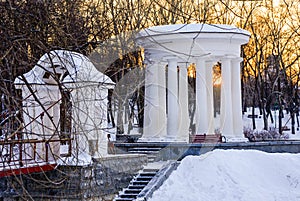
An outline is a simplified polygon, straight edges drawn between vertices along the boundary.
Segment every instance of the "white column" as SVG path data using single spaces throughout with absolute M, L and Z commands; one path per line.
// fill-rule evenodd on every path
M 242 58 L 237 58 L 232 60 L 232 106 L 233 112 L 232 110 L 233 120 L 233 125 L 234 131 L 233 135 L 237 138 L 244 138 L 243 131 L 242 109 L 241 87 L 241 80 L 240 63 L 242 60 Z
M 166 63 L 163 62 L 158 64 L 158 94 L 159 104 L 158 102 L 159 110 L 159 135 L 161 139 L 165 139 L 167 134 L 167 127 L 166 104 Z
M 178 93 L 177 66 L 177 62 L 176 58 L 169 58 L 168 61 L 168 103 L 167 128 L 167 140 L 176 140 L 177 135 L 178 131 Z
M 152 64 L 148 64 L 145 71 L 145 90 L 144 111 L 144 126 L 143 135 L 141 139 L 140 137 L 140 141 L 154 141 L 158 139 L 159 139 L 159 133 L 160 135 L 159 126 L 159 104 L 158 83 L 157 85 L 158 79 L 158 65 L 154 63 Z
M 232 107 L 232 92 L 231 88 L 232 84 L 231 83 L 232 78 L 231 73 L 231 59 L 229 58 L 225 58 L 220 62 L 222 63 L 221 68 L 222 85 L 221 86 L 221 122 L 220 126 L 221 132 L 224 136 L 228 138 L 232 138 L 233 136 L 233 128 Z
M 196 134 L 199 134 L 208 133 L 208 120 L 207 116 L 208 112 L 207 103 L 207 95 L 208 97 L 206 86 L 207 88 L 206 74 L 206 70 L 205 59 L 203 58 L 198 58 L 196 62 L 196 111 L 195 115 L 196 121 Z
M 214 123 L 214 107 L 213 90 L 213 66 L 214 62 L 212 61 L 208 61 L 206 64 L 206 80 L 207 98 L 207 110 L 208 128 L 208 133 L 212 134 L 215 132 Z
M 188 104 L 188 82 L 187 69 L 187 65 L 186 63 L 182 63 L 179 70 L 179 96 L 178 94 L 179 102 L 179 121 L 178 138 L 177 136 L 178 141 L 181 141 L 188 142 L 189 138 L 189 123 Z

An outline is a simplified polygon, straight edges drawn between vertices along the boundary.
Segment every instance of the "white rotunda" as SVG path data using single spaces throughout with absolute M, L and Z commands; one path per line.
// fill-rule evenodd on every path
M 243 59 L 240 57 L 241 49 L 241 45 L 246 44 L 249 40 L 250 32 L 229 25 L 209 24 L 178 24 L 171 25 L 157 26 L 145 29 L 138 33 L 136 40 L 145 50 L 146 71 L 145 82 L 144 132 L 140 141 L 151 141 L 188 142 L 189 138 L 189 128 L 188 97 L 188 84 L 187 67 L 192 63 L 196 65 L 196 110 L 195 114 L 196 120 L 195 126 L 196 134 L 211 134 L 215 132 L 215 119 L 213 113 L 214 109 L 213 90 L 213 65 L 217 62 L 221 62 L 221 79 L 220 132 L 224 136 L 229 140 L 244 140 L 242 119 L 240 63 Z

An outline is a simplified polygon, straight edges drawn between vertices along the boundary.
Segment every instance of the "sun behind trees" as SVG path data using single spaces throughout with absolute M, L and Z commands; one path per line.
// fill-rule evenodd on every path
M 80 0 L 51 0 L 47 1 L 33 0 L 24 1 L 2 0 L 0 6 L 0 93 L 1 100 L 0 115 L 0 134 L 2 138 L 7 140 L 11 134 L 22 133 L 22 126 L 23 120 L 18 111 L 22 111 L 22 98 L 20 92 L 14 87 L 13 83 L 16 78 L 32 69 L 42 55 L 53 50 L 62 49 L 81 53 L 93 59 L 98 70 L 106 74 L 117 84 L 116 91 L 110 91 L 108 107 L 110 113 L 108 118 L 112 126 L 117 127 L 117 134 L 130 133 L 136 121 L 140 128 L 143 124 L 143 81 L 134 79 L 143 75 L 144 66 L 143 59 L 143 51 L 134 45 L 131 37 L 137 31 L 151 26 L 181 23 L 212 23 L 231 24 L 251 32 L 251 38 L 249 43 L 243 47 L 242 56 L 244 61 L 241 67 L 243 106 L 245 110 L 250 107 L 259 108 L 264 120 L 264 129 L 269 130 L 268 118 L 273 118 L 270 110 L 277 110 L 282 117 L 284 108 L 288 111 L 292 122 L 292 132 L 295 132 L 297 120 L 299 103 L 300 49 L 300 8 L 297 1 L 287 0 L 281 0 L 276 6 L 271 0 L 253 1 L 202 0 L 204 1 L 180 0 L 94 0 L 90 1 Z M 118 83 L 126 75 L 136 81 L 132 83 Z M 98 63 L 93 56 L 100 55 L 102 59 Z M 283 126 L 280 117 L 279 122 L 279 133 Z M 138 114 L 134 113 L 135 105 L 138 109 Z M 190 113 L 192 114 L 195 107 L 191 106 Z M 257 128 L 253 118 L 253 129 Z M 195 82 L 190 78 L 191 85 Z

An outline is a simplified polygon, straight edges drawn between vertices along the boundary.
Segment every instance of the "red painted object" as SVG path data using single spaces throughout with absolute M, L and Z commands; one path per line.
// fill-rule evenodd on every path
M 13 168 L 5 170 L 0 170 L 0 179 L 1 177 L 16 176 L 14 175 L 28 174 L 40 172 L 50 171 L 55 169 L 57 165 L 58 164 L 44 164 L 46 165 L 42 165 L 27 167 L 20 167 L 13 169 Z
M 197 134 L 195 135 L 191 135 L 190 138 L 190 142 L 193 143 L 217 143 L 226 142 L 226 138 L 220 134 Z

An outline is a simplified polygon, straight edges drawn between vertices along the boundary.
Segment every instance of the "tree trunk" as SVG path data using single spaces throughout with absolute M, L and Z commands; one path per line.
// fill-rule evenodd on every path
M 115 128 L 115 124 L 113 112 L 112 107 L 112 98 L 113 90 L 109 90 L 108 93 L 108 116 L 107 114 L 108 118 L 108 123 L 111 123 L 113 128 Z
M 144 111 L 144 92 L 145 88 L 144 86 L 138 90 L 138 99 L 137 103 L 138 115 L 138 125 L 141 129 L 143 127 Z
M 291 112 L 290 110 L 291 120 L 291 130 L 292 134 L 295 134 L 295 114 L 293 109 Z
M 270 115 L 271 124 L 272 123 L 273 125 L 274 121 L 271 109 L 272 100 L 272 96 L 268 96 L 267 98 L 266 105 L 266 109 L 267 115 L 266 113 L 267 120 Z
M 268 130 L 268 120 L 265 109 L 263 109 L 263 116 L 264 126 L 264 130 Z
M 282 134 L 282 121 L 283 115 L 282 106 L 280 102 L 279 111 L 279 119 L 278 117 L 279 125 L 279 133 Z
M 117 134 L 124 134 L 124 130 L 123 117 L 123 106 L 122 101 L 119 97 L 118 104 L 118 108 L 117 123 Z
M 255 102 L 256 98 L 254 94 L 253 98 L 252 113 L 252 120 L 253 130 L 257 129 L 256 128 L 255 115 Z

